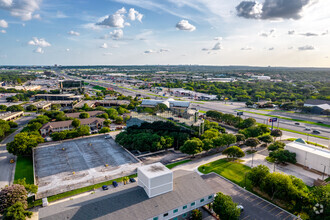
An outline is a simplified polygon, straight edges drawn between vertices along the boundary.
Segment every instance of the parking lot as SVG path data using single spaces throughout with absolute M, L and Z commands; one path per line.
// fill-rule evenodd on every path
M 257 196 L 247 191 L 214 173 L 203 175 L 202 178 L 206 180 L 217 192 L 221 192 L 232 197 L 233 201 L 244 207 L 244 211 L 242 213 L 240 218 L 245 220 L 250 219 L 271 220 L 280 219 L 282 220 L 297 219 L 297 217 L 288 212 Z
M 99 136 L 88 137 L 54 143 L 35 148 L 33 152 L 36 183 L 40 186 L 38 190 L 37 199 L 90 185 L 128 175 L 134 173 L 137 167 L 141 165 L 140 161 L 120 146 L 111 138 L 105 139 L 106 135 L 97 135 Z

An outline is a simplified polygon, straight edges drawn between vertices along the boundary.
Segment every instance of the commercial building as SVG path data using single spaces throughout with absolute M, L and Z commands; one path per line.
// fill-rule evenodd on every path
M 23 111 L 19 111 L 17 112 L 0 112 L 0 120 L 2 120 L 9 121 L 14 120 L 24 115 L 24 112 Z
M 52 103 L 50 102 L 44 101 L 40 101 L 32 104 L 36 106 L 38 110 L 41 109 L 46 109 L 50 108 Z
M 64 131 L 65 130 L 71 130 L 75 127 L 72 126 L 72 120 L 66 120 L 68 121 L 49 122 L 43 125 L 40 129 L 40 131 L 41 135 L 45 137 L 46 136 L 51 134 L 51 133 Z M 104 119 L 100 118 L 87 118 L 85 119 L 80 119 L 81 124 L 79 125 L 88 125 L 92 131 L 97 129 L 101 129 L 103 126 Z
M 49 101 L 63 100 L 74 101 L 79 101 L 83 99 L 83 95 L 67 94 L 39 94 L 35 95 L 35 97 L 36 100 L 43 99 Z
M 311 107 L 311 113 L 316 114 L 327 114 L 329 112 L 330 108 L 330 101 L 325 100 L 313 99 L 309 99 L 305 101 L 304 106 L 305 107 Z
M 173 172 L 160 163 L 143 166 L 138 168 L 138 183 L 132 183 L 115 188 L 108 191 L 95 193 L 91 198 L 90 196 L 82 197 L 43 208 L 39 209 L 39 219 L 56 219 L 105 219 L 146 220 L 165 220 L 170 219 L 175 220 L 188 218 L 192 210 L 197 209 L 214 201 L 214 190 L 195 172 L 179 170 Z M 151 189 L 151 194 L 146 193 L 148 187 L 141 183 L 141 174 L 145 175 L 144 180 L 149 182 Z M 174 186 L 167 188 L 164 185 Z
M 306 143 L 305 141 L 301 139 L 297 139 L 296 141 L 286 144 L 285 149 L 291 152 L 292 152 L 296 153 L 296 157 L 297 163 L 302 165 L 310 169 L 312 169 L 323 173 L 323 171 L 326 175 L 330 175 L 330 151 L 322 148 L 307 144 Z
M 271 80 L 271 77 L 267 76 L 260 76 L 255 75 L 251 76 L 251 79 L 256 80 L 264 81 L 268 81 Z

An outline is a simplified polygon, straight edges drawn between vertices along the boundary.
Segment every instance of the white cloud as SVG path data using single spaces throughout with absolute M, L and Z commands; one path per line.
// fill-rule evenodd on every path
M 213 50 L 221 50 L 222 48 L 221 44 L 220 43 L 219 41 L 218 43 L 216 43 L 212 49 Z
M 137 20 L 141 22 L 142 22 L 143 14 L 140 13 L 133 8 L 130 8 L 128 14 L 128 16 L 127 16 L 129 20 L 133 21 Z
M 123 7 L 115 12 L 114 14 L 106 16 L 102 21 L 96 24 L 96 25 L 109 26 L 107 27 L 123 28 L 125 26 L 125 22 L 124 18 L 125 18 L 124 14 L 127 13 L 125 8 Z
M 295 34 L 295 30 L 289 30 L 288 33 L 288 35 L 294 35 Z
M 113 54 L 109 52 L 105 52 L 107 53 L 103 53 L 103 56 L 111 56 Z
M 190 32 L 196 30 L 196 27 L 188 22 L 187 20 L 182 20 L 180 21 L 176 24 L 176 28 L 179 30 L 190 31 Z
M 1 30 L 0 32 L 4 34 L 7 33 L 6 30 Z
M 70 52 L 70 49 L 68 48 L 67 47 L 66 52 Z
M 69 35 L 78 36 L 80 36 L 80 33 L 76 32 L 72 30 L 68 32 Z
M 34 50 L 33 51 L 33 52 L 43 54 L 44 52 L 43 48 L 39 47 L 38 47 Z
M 32 16 L 34 17 L 32 18 L 36 19 L 41 20 L 41 15 L 40 14 L 36 14 Z
M 244 47 L 240 49 L 242 50 L 252 50 L 252 48 L 247 46 L 248 47 Z
M 28 44 L 31 45 L 41 47 L 49 47 L 52 45 L 44 39 L 42 38 L 38 39 L 37 37 L 33 37 L 33 40 L 29 41 Z
M 148 54 L 155 53 L 155 51 L 150 49 L 145 51 L 144 50 L 144 54 Z
M 8 27 L 8 23 L 4 20 L 2 20 L 4 19 L 0 20 L 0 27 L 3 28 L 7 28 Z
M 270 51 L 271 51 L 275 49 L 276 48 L 272 47 L 267 49 L 269 50 Z
M 39 19 L 40 19 L 40 15 L 36 14 L 33 13 L 38 10 L 39 10 L 40 5 L 42 2 L 42 0 L 0 0 L 0 8 L 6 10 L 10 11 L 11 15 L 17 17 L 21 18 L 23 20 L 31 20 L 32 18 Z
M 169 52 L 171 50 L 162 48 L 159 50 L 159 53 Z
M 220 37 L 215 37 L 214 40 L 216 41 L 220 41 L 224 38 Z
M 123 30 L 119 29 L 116 30 L 112 31 L 114 32 L 110 32 L 110 34 L 112 38 L 117 40 L 123 38 Z
M 107 43 L 104 43 L 99 47 L 104 49 L 108 48 L 108 47 Z
M 318 36 L 318 34 L 316 33 L 308 32 L 306 33 L 301 33 L 300 35 L 308 37 Z
M 299 51 L 314 50 L 315 48 L 315 47 L 310 45 L 308 45 L 299 47 L 298 48 Z
M 259 36 L 266 37 L 274 36 L 275 30 L 276 29 L 272 29 L 268 32 L 263 32 L 259 33 Z

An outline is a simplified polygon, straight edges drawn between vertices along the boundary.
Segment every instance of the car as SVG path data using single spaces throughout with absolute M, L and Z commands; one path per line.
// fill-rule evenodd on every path
M 174 120 L 174 118 L 172 117 L 170 117 L 166 119 L 170 120 Z
M 305 126 L 305 130 L 310 131 L 311 129 L 312 128 L 306 127 Z
M 118 187 L 118 183 L 115 181 L 113 181 L 112 184 L 115 188 Z
M 296 122 L 295 125 L 300 125 L 300 123 Z
M 322 133 L 318 130 L 313 130 L 313 133 L 315 134 L 319 134 Z
M 132 183 L 137 181 L 133 178 L 130 178 L 129 181 Z
M 317 121 L 317 123 L 322 124 L 323 124 L 325 123 L 321 121 Z
M 237 208 L 241 211 L 239 212 L 243 212 L 244 211 L 244 207 L 241 205 L 237 205 Z
M 108 186 L 107 185 L 103 185 L 102 188 L 104 190 L 108 190 Z
M 105 139 L 111 139 L 112 138 L 111 135 L 109 135 L 109 134 L 105 136 Z

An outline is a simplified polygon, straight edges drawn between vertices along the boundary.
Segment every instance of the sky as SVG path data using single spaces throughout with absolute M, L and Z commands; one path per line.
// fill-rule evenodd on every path
M 330 5 L 329 0 L 262 0 L 256 1 L 226 0 L 44 0 L 0 0 L 0 65 L 159 65 L 230 65 L 271 66 L 306 67 L 330 67 Z

